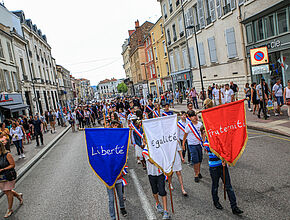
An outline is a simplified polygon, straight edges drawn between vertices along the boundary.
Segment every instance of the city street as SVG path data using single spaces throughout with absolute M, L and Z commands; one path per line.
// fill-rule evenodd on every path
M 183 175 L 185 188 L 189 195 L 188 199 L 182 196 L 176 176 L 172 179 L 174 188 L 173 195 L 175 214 L 171 214 L 173 219 L 289 219 L 290 180 L 289 176 L 290 150 L 289 145 L 290 139 L 285 137 L 252 130 L 249 130 L 249 141 L 244 153 L 235 167 L 230 169 L 232 184 L 237 196 L 238 205 L 244 212 L 241 218 L 232 214 L 228 200 L 224 202 L 222 188 L 221 186 L 219 194 L 221 203 L 224 207 L 224 211 L 216 210 L 213 206 L 211 198 L 211 180 L 209 174 L 206 154 L 202 166 L 202 173 L 204 177 L 199 184 L 193 182 L 193 168 L 185 164 L 183 166 Z M 24 205 L 19 208 L 18 201 L 14 201 L 14 213 L 9 219 L 29 220 L 50 219 L 109 219 L 108 204 L 108 199 L 105 187 L 92 171 L 87 161 L 85 141 L 83 132 L 72 133 L 68 132 L 16 185 L 16 191 L 24 193 Z M 156 212 L 146 171 L 136 164 L 132 148 L 131 147 L 128 161 L 129 173 L 126 178 L 129 184 L 125 187 L 126 200 L 125 204 L 128 211 L 128 219 L 148 219 L 146 213 L 161 220 L 161 216 Z M 3 196 L 0 201 L 0 215 L 4 216 L 7 206 L 7 199 Z M 140 189 L 136 189 L 136 179 L 141 185 L 141 191 L 146 193 L 140 201 Z M 150 206 L 146 212 L 142 208 L 147 206 L 144 202 L 149 201 Z

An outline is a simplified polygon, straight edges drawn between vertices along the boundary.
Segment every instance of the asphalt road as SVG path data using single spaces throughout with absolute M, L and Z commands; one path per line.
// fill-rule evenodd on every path
M 207 157 L 205 154 L 201 169 L 204 177 L 200 183 L 194 183 L 193 178 L 193 168 L 184 163 L 182 172 L 186 191 L 190 194 L 188 198 L 182 197 L 176 175 L 173 179 L 174 190 L 173 195 L 175 214 L 172 215 L 172 219 L 260 219 L 290 219 L 290 176 L 289 172 L 290 156 L 290 139 L 280 136 L 250 130 L 248 144 L 244 153 L 234 168 L 230 168 L 232 184 L 236 194 L 239 207 L 245 212 L 241 217 L 234 216 L 231 212 L 229 201 L 223 201 L 222 186 L 219 193 L 221 203 L 224 207 L 224 211 L 217 210 L 213 207 L 211 197 L 211 181 L 208 169 Z M 9 218 L 19 220 L 82 219 L 109 220 L 106 187 L 96 178 L 89 165 L 87 159 L 83 132 L 73 133 L 69 132 L 66 136 L 39 161 L 16 185 L 16 191 L 24 193 L 24 205 L 19 208 L 18 201 L 14 202 L 14 214 Z M 131 172 L 127 177 L 128 185 L 125 189 L 127 199 L 125 203 L 128 211 L 128 219 L 141 220 L 147 217 L 140 199 L 132 177 L 132 169 L 135 172 L 145 194 L 142 201 L 148 201 L 157 219 L 161 219 L 161 215 L 156 213 L 147 174 L 135 161 L 133 149 L 131 148 L 128 163 Z M 4 216 L 7 206 L 6 198 L 4 196 L 0 201 L 0 216 Z

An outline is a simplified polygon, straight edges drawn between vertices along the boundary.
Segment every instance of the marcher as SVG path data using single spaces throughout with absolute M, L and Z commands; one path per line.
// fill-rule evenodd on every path
M 7 149 L 10 153 L 10 136 L 9 138 L 10 132 L 8 128 L 6 128 L 6 124 L 3 122 L 4 123 L 0 123 L 0 131 L 3 136 L 4 136 L 7 141 L 6 140 L 5 145 L 6 151 Z
M 259 111 L 259 107 L 260 99 L 258 93 L 256 89 L 257 84 L 255 82 L 251 84 L 251 101 L 254 107 L 253 108 L 253 112 L 254 116 L 256 111 L 258 112 Z
M 235 94 L 233 90 L 229 87 L 229 84 L 226 84 L 225 87 L 225 103 L 229 103 L 234 101 L 235 99 Z
M 264 111 L 264 107 L 266 107 L 264 103 L 264 102 L 266 103 L 268 102 L 268 98 L 265 92 L 266 91 L 265 80 L 263 79 L 261 79 L 261 83 L 256 87 L 257 93 L 259 97 L 260 101 L 259 104 L 260 102 L 260 106 L 257 117 L 260 118 L 260 114 L 262 110 L 265 118 L 271 116 L 267 114 L 267 110 L 265 109 Z M 263 84 L 263 88 L 262 90 L 262 86 Z
M 22 193 L 18 193 L 12 189 L 16 188 L 15 187 L 16 178 L 15 163 L 15 162 L 12 155 L 5 148 L 5 143 L 1 142 L 0 143 L 0 190 L 6 194 L 8 202 L 8 208 L 4 218 L 7 218 L 11 216 L 13 212 L 12 208 L 13 206 L 13 197 L 15 197 L 20 201 L 20 205 L 24 204 L 23 203 L 23 195 Z
M 234 97 L 233 101 L 237 101 L 238 100 L 238 96 L 239 88 L 236 83 L 235 85 L 232 80 L 230 83 L 230 88 L 234 93 Z
M 190 120 L 190 122 L 186 125 L 185 130 L 182 147 L 184 151 L 185 149 L 185 142 L 187 138 L 188 143 L 188 147 L 190 151 L 191 159 L 191 163 L 192 163 L 194 167 L 195 177 L 195 182 L 199 182 L 199 181 L 202 177 L 201 173 L 200 172 L 200 166 L 203 158 L 201 144 L 202 146 L 202 141 L 200 129 L 203 126 L 201 122 L 198 122 L 198 118 L 195 112 L 193 111 L 188 111 L 188 116 Z
M 210 174 L 212 181 L 212 197 L 214 205 L 216 208 L 222 210 L 223 208 L 219 201 L 218 193 L 219 179 L 223 179 L 223 167 L 225 167 L 225 186 L 229 199 L 233 214 L 239 215 L 243 213 L 243 211 L 239 209 L 237 205 L 235 193 L 233 189 L 231 184 L 230 175 L 226 164 L 221 160 L 210 150 L 208 141 L 206 140 L 204 127 L 202 127 L 201 130 L 202 135 L 204 142 L 203 147 L 204 145 L 204 147 L 208 153 L 209 159 L 209 168 Z M 209 99 L 205 99 L 204 104 L 205 108 L 209 108 L 213 106 L 213 102 Z
M 51 133 L 55 133 L 56 132 L 55 125 L 56 124 L 55 120 L 55 116 L 52 111 L 50 111 L 48 117 L 48 118 L 50 125 Z
M 123 195 L 122 179 L 121 177 L 123 176 L 120 176 L 117 181 L 116 180 L 115 187 L 116 193 L 118 197 L 121 214 L 125 217 L 127 216 L 127 212 L 125 208 L 125 205 Z M 116 220 L 115 208 L 114 203 L 115 202 L 114 197 L 114 189 L 108 189 L 107 187 L 107 192 L 109 200 L 109 210 L 110 216 L 112 220 Z M 112 124 L 112 128 L 119 128 L 119 124 L 120 125 L 118 121 L 112 121 L 111 126 Z
M 137 159 L 137 163 L 139 164 L 142 163 L 143 169 L 146 170 L 146 163 L 143 158 L 142 153 L 144 147 L 143 142 L 143 130 L 141 126 L 141 124 L 142 122 L 138 120 L 135 120 L 134 124 L 135 128 L 133 132 L 134 140 L 135 151 L 135 155 Z
M 15 122 L 12 123 L 12 128 L 10 130 L 10 135 L 15 146 L 16 147 L 19 158 L 19 159 L 24 158 L 25 158 L 25 156 L 23 152 L 22 137 L 23 139 L 23 132 L 20 126 Z
M 252 111 L 251 106 L 251 88 L 249 87 L 249 83 L 246 83 L 245 86 L 244 90 L 245 96 L 245 97 L 249 99 L 247 100 L 248 104 L 248 111 L 252 112 L 250 111 Z
M 272 89 L 273 96 L 277 102 L 277 107 L 276 111 L 275 116 L 282 115 L 281 107 L 282 107 L 284 103 L 283 96 L 283 88 L 281 84 L 281 80 L 279 78 L 276 83 L 274 85 Z
M 180 120 L 179 120 L 177 125 L 178 127 L 178 134 L 181 145 L 182 145 L 184 137 L 185 132 L 185 128 L 188 123 L 187 119 L 186 121 L 187 116 L 185 111 L 181 111 L 181 115 Z M 188 159 L 188 165 L 190 165 L 191 158 L 187 140 L 185 142 L 185 148 L 182 152 L 183 159 L 184 158 L 185 158 L 186 153 L 187 151 Z
M 69 111 L 68 115 L 67 115 L 70 126 L 71 124 L 72 132 L 75 132 L 75 118 L 74 114 L 70 111 Z
M 149 158 L 148 149 L 149 148 L 145 147 L 142 153 L 146 161 L 147 173 L 149 180 L 154 199 L 155 199 L 156 204 L 156 208 L 158 212 L 159 213 L 163 213 L 163 219 L 170 219 L 170 218 L 167 207 L 167 194 L 165 188 L 165 177 L 163 173 L 155 166 L 153 161 Z M 163 204 L 163 207 L 161 204 L 159 200 L 159 196 L 161 196 Z
M 284 98 L 284 102 L 287 106 L 288 110 L 288 116 L 290 121 L 290 80 L 288 80 L 288 85 L 284 90 L 284 95 L 283 93 Z
M 40 136 L 41 145 L 45 144 L 43 142 L 43 125 L 42 121 L 39 120 L 38 116 L 34 116 L 34 119 L 32 123 L 33 123 L 34 130 L 34 134 L 36 138 L 36 143 L 37 141 L 36 147 L 40 146 L 39 145 L 39 138 Z

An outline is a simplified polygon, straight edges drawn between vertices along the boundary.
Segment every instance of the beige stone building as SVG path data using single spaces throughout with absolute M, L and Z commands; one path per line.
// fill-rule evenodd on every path
M 164 26 L 167 43 L 167 47 L 169 56 L 169 60 L 171 72 L 172 82 L 170 78 L 166 81 L 164 80 L 165 85 L 167 90 L 179 89 L 184 92 L 188 88 L 192 86 L 192 82 L 189 56 L 188 55 L 188 49 L 185 32 L 184 18 L 182 5 L 182 1 L 170 0 L 157 0 L 160 2 L 163 20 L 164 20 Z
M 131 70 L 130 53 L 130 48 L 129 39 L 126 39 L 123 45 L 122 46 L 122 52 L 123 62 L 123 66 L 125 73 L 126 77 L 125 82 L 128 88 L 128 94 L 130 95 L 134 95 L 133 78 Z

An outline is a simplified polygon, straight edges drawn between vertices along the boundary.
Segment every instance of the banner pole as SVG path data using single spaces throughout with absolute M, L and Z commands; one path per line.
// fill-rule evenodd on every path
M 226 200 L 226 193 L 225 180 L 225 169 L 224 160 L 222 165 L 223 167 L 223 182 L 224 196 L 224 200 Z
M 172 213 L 174 213 L 173 200 L 172 195 L 171 184 L 168 180 L 170 194 L 171 205 Z
M 160 112 L 160 104 L 158 104 L 158 111 L 159 117 L 161 117 Z
M 106 124 L 106 119 L 105 112 L 103 112 L 104 124 L 105 129 L 107 127 Z
M 118 206 L 116 194 L 115 187 L 113 189 L 114 193 L 114 197 L 116 208 L 117 215 L 117 219 L 120 220 Z

